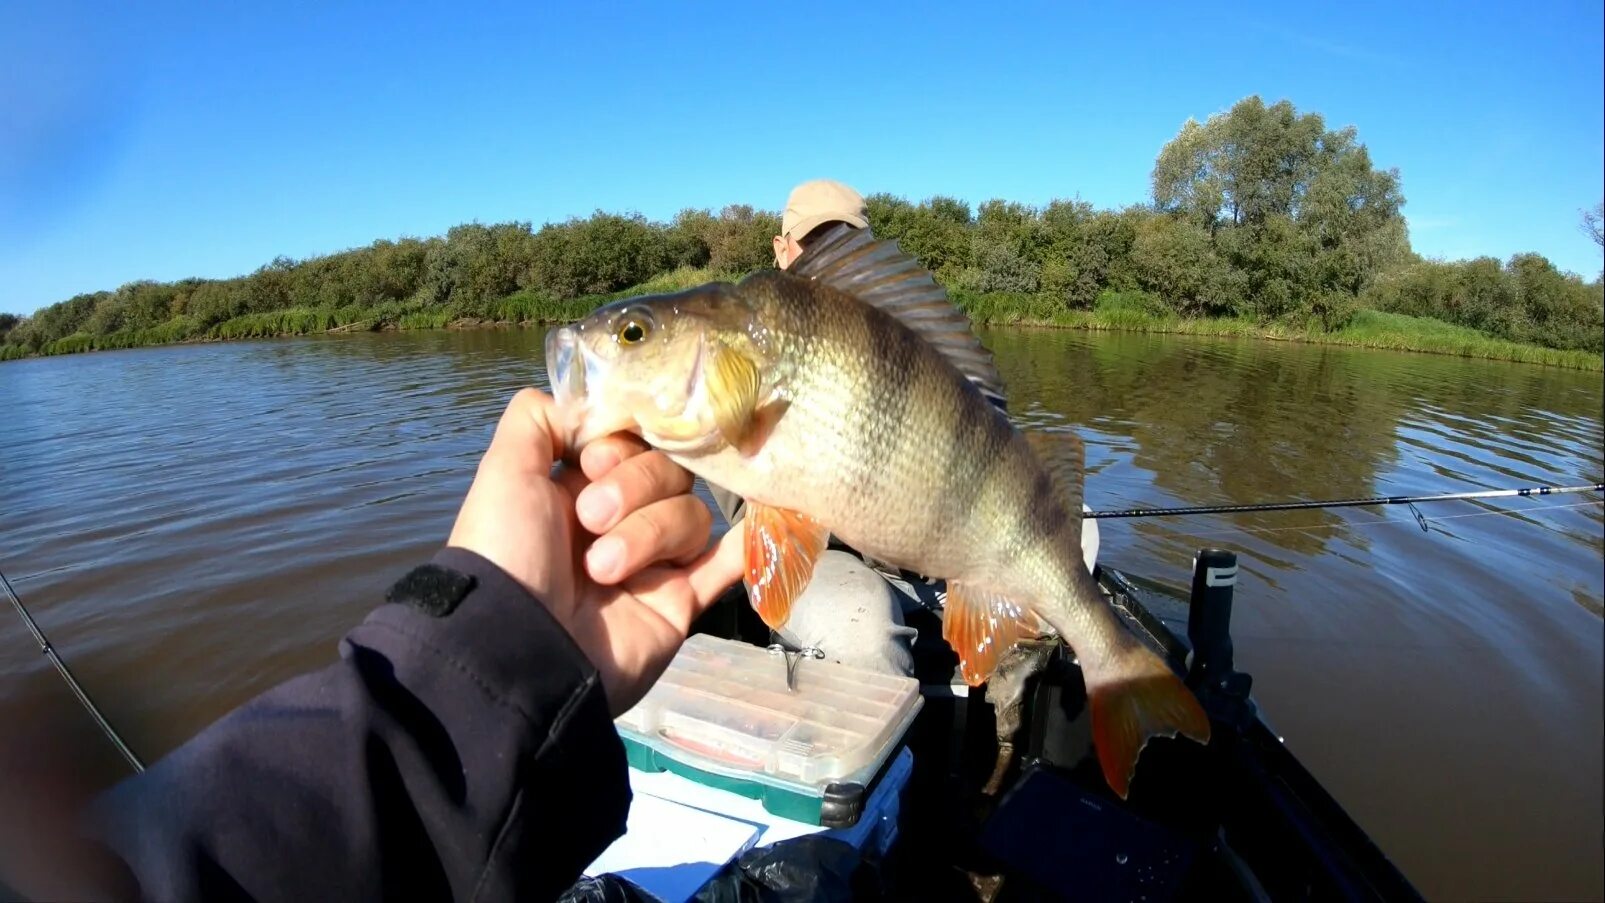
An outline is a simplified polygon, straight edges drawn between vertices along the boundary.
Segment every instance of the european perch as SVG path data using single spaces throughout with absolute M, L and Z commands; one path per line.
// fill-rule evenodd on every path
M 1211 725 L 1196 699 L 1164 661 L 1124 626 L 1086 569 L 1081 551 L 1083 451 L 1073 432 L 1022 434 L 998 407 L 1002 380 L 967 319 L 921 266 L 892 243 L 840 226 L 787 271 L 762 271 L 735 283 L 715 282 L 680 292 L 621 300 L 548 334 L 545 359 L 573 448 L 616 430 L 632 431 L 708 482 L 738 493 L 745 501 L 745 582 L 753 606 L 770 628 L 782 627 L 832 533 L 866 556 L 948 582 L 943 635 L 959 655 L 962 677 L 973 687 L 986 681 L 1003 653 L 1020 639 L 1055 632 L 1073 647 L 1084 673 L 1100 766 L 1110 787 L 1123 798 L 1148 738 L 1181 734 L 1207 744 Z

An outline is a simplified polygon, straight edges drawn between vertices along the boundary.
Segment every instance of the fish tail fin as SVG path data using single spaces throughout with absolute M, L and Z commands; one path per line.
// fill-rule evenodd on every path
M 1151 737 L 1184 735 L 1202 744 L 1208 744 L 1211 731 L 1209 719 L 1195 696 L 1160 657 L 1139 644 L 1121 652 L 1101 674 L 1087 674 L 1088 699 L 1091 712 L 1093 739 L 1103 774 L 1110 787 L 1125 800 L 1141 752 Z

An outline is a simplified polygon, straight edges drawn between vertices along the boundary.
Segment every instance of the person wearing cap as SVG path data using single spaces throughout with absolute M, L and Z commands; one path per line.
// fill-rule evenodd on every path
M 901 676 L 913 675 L 912 643 L 918 632 L 904 623 L 905 606 L 940 607 L 938 587 L 914 575 L 894 574 L 866 562 L 863 556 L 834 539 L 818 561 L 811 581 L 793 605 L 789 621 L 777 635 L 781 643 L 795 649 L 817 649 L 829 660 Z M 835 180 L 821 179 L 802 183 L 792 190 L 783 213 L 781 234 L 773 237 L 775 265 L 786 270 L 821 236 L 843 222 L 856 229 L 870 229 L 865 201 L 855 189 Z M 739 523 L 745 508 L 740 496 L 708 483 L 710 493 L 732 528 Z
M 782 233 L 773 237 L 774 255 L 777 267 L 787 269 L 800 257 L 804 250 L 833 226 L 844 223 L 857 229 L 870 230 L 866 204 L 861 195 L 851 187 L 833 180 L 821 179 L 802 183 L 793 189 L 782 215 Z

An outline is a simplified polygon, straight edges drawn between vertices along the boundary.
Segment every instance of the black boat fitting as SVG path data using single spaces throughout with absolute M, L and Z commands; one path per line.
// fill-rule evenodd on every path
M 1233 594 L 1238 572 L 1237 556 L 1231 551 L 1205 548 L 1195 557 L 1189 603 L 1187 635 L 1190 646 L 1186 681 L 1212 718 L 1242 728 L 1254 718 L 1249 697 L 1252 680 L 1250 675 L 1234 670 L 1233 651 L 1230 629 Z

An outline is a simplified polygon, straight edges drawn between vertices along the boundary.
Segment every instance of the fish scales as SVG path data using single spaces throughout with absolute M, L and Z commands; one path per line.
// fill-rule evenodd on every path
M 965 382 L 926 342 L 885 314 L 829 289 L 805 293 L 777 280 L 777 284 L 751 286 L 770 316 L 795 337 L 797 361 L 787 412 L 765 449 L 774 448 L 768 471 L 792 475 L 785 485 L 763 485 L 742 475 L 743 461 L 731 452 L 709 465 L 709 478 L 752 499 L 781 507 L 806 507 L 848 544 L 888 562 L 920 572 L 956 576 L 961 573 L 983 574 L 984 563 L 1011 554 L 998 540 L 1018 536 L 1029 527 L 1019 522 L 1029 500 L 1011 477 L 1030 465 L 1001 413 L 987 404 L 974 404 Z

